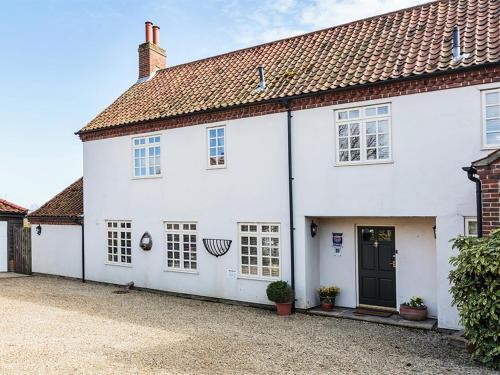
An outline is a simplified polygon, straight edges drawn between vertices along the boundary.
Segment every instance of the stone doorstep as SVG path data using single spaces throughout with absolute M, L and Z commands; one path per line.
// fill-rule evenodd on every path
M 328 312 L 323 311 L 320 307 L 315 307 L 304 312 L 311 315 L 324 316 L 347 319 L 370 322 L 374 323 L 398 326 L 402 327 L 426 330 L 433 330 L 437 323 L 437 320 L 429 318 L 423 321 L 412 321 L 406 320 L 397 314 L 395 314 L 389 317 L 383 317 L 367 315 L 358 315 L 354 314 L 355 309 L 351 308 L 335 307 L 332 311 Z
M 0 272 L 0 279 L 21 278 L 19 277 L 30 277 L 30 275 L 21 274 L 12 272 Z

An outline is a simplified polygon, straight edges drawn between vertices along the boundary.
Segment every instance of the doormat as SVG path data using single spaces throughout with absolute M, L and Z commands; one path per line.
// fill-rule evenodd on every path
M 375 310 L 359 308 L 354 311 L 355 316 L 356 315 L 369 315 L 383 317 L 389 317 L 393 315 L 395 313 L 391 311 Z

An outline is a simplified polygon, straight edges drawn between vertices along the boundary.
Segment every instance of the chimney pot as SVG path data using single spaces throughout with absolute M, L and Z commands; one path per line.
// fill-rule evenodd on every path
M 139 80 L 145 80 L 155 74 L 157 70 L 166 68 L 166 51 L 158 45 L 159 43 L 159 26 L 153 26 L 152 22 L 145 22 L 146 42 L 139 45 L 138 51 L 139 53 Z
M 152 32 L 153 23 L 149 21 L 145 22 L 145 41 L 146 43 L 150 43 L 152 40 L 153 30 Z
M 155 25 L 152 27 L 153 31 L 153 44 L 160 46 L 159 45 L 159 33 L 160 27 L 156 25 Z

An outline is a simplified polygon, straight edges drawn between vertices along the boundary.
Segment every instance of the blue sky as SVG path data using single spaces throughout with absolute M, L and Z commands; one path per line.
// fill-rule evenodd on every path
M 0 68 L 2 79 L 0 86 L 0 196 L 28 208 L 36 208 L 82 175 L 82 144 L 74 134 L 137 79 L 137 48 L 144 38 L 144 21 L 150 20 L 161 27 L 160 45 L 168 50 L 167 65 L 173 65 L 280 38 L 315 30 L 425 2 L 421 0 L 225 0 L 18 0 L 14 1 L 0 0 L 0 45 L 2 49 Z

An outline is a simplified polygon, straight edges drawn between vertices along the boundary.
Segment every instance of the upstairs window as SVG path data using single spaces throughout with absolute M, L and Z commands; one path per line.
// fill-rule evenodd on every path
M 131 265 L 131 252 L 132 248 L 131 243 L 131 222 L 125 221 L 106 221 L 107 233 L 107 262 L 111 264 L 122 265 Z
M 378 162 L 388 161 L 392 160 L 390 121 L 390 104 L 379 105 L 353 108 L 340 110 L 335 111 L 336 140 L 337 150 L 336 156 L 338 164 L 375 163 Z
M 208 168 L 218 168 L 225 167 L 226 163 L 225 146 L 225 127 L 221 125 L 221 127 L 208 128 Z
M 133 170 L 134 177 L 140 178 L 142 177 L 157 176 L 161 175 L 161 160 L 160 156 L 161 146 L 160 147 L 161 137 L 158 135 L 146 137 L 133 138 Z
M 483 93 L 483 118 L 484 140 L 484 145 L 487 147 L 500 147 L 500 89 L 496 89 L 494 90 L 488 90 Z

